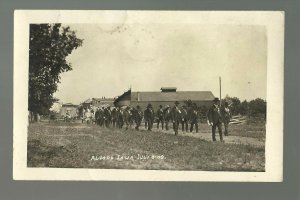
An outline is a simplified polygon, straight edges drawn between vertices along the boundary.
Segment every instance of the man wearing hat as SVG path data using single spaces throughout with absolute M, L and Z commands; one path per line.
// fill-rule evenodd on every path
M 222 116 L 225 129 L 224 135 L 227 136 L 228 136 L 228 128 L 231 117 L 231 115 L 228 102 L 225 102 L 221 109 Z
M 119 129 L 123 129 L 122 128 L 124 124 L 123 115 L 124 112 L 121 107 L 118 107 L 117 110 L 117 126 Z
M 147 112 L 148 112 L 146 108 L 144 111 L 144 115 L 143 113 L 144 117 L 145 127 L 145 129 L 148 129 L 148 125 Z
M 151 104 L 148 104 L 147 108 L 144 113 L 145 115 L 145 124 L 147 121 L 148 130 L 151 131 L 152 129 L 154 118 L 154 114 L 153 109 Z
M 169 130 L 169 128 L 168 124 L 171 119 L 171 110 L 169 105 L 166 105 L 166 108 L 164 110 L 164 119 L 166 130 Z
M 118 108 L 114 107 L 111 112 L 111 118 L 112 126 L 115 127 L 116 127 L 117 123 L 117 109 Z
M 109 106 L 105 108 L 103 112 L 103 114 L 104 124 L 106 128 L 109 128 L 110 123 L 111 119 L 111 113 L 110 106 Z
M 132 121 L 132 115 L 131 111 L 132 112 L 130 107 L 129 106 L 125 106 L 127 107 L 124 109 L 123 115 L 123 119 L 126 126 L 126 130 L 128 130 L 129 126 L 131 129 Z
M 100 113 L 99 108 L 96 108 L 95 115 L 95 117 L 96 125 L 100 125 Z
M 216 141 L 215 133 L 217 126 L 218 128 L 218 129 L 220 137 L 220 141 L 223 141 L 222 128 L 222 117 L 221 112 L 219 106 L 219 102 L 220 102 L 218 98 L 216 98 L 213 100 L 213 104 L 208 111 L 207 116 L 207 121 L 210 126 L 212 126 L 212 140 L 215 141 Z
M 182 129 L 182 132 L 184 132 L 184 131 L 188 132 L 188 126 L 189 116 L 190 118 L 188 111 L 187 106 L 183 105 L 180 110 L 181 112 L 181 118 L 180 120 L 182 121 L 180 121 Z
M 157 119 L 157 129 L 159 129 L 159 125 L 161 122 L 162 129 L 163 131 L 164 127 L 163 112 L 162 105 L 160 105 L 159 108 L 156 113 Z
M 174 108 L 173 106 L 171 113 L 171 117 L 173 124 L 173 128 L 176 136 L 178 133 L 178 127 L 180 122 L 181 116 L 181 112 L 179 108 L 178 107 L 179 103 L 180 104 L 177 100 L 174 104 Z
M 196 133 L 198 133 L 198 126 L 199 118 L 200 114 L 198 110 L 197 104 L 194 103 L 191 109 L 190 110 L 190 115 L 189 113 L 191 125 L 190 130 L 190 132 L 193 132 L 193 128 L 195 125 Z
M 137 105 L 136 108 L 133 113 L 134 120 L 136 125 L 135 129 L 138 130 L 139 130 L 139 127 L 141 124 L 143 116 L 143 111 L 142 113 L 141 109 L 139 105 Z

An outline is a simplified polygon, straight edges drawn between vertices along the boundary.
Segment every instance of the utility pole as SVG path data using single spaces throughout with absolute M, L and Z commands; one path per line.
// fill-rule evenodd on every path
M 222 100 L 221 95 L 221 75 L 219 78 L 219 85 L 220 89 L 219 87 L 220 93 L 220 102 L 219 103 L 221 107 L 221 98 Z

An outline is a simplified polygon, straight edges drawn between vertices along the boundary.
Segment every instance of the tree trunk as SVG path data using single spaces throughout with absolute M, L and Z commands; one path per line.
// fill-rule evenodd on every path
M 37 113 L 35 113 L 34 116 L 34 121 L 36 122 L 40 122 L 40 115 Z
M 29 123 L 39 122 L 40 120 L 40 115 L 39 114 L 35 112 L 29 111 L 29 114 L 28 119 Z

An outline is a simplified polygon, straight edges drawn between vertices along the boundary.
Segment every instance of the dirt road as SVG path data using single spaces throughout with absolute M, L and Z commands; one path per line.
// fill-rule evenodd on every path
M 225 143 L 238 144 L 248 145 L 261 147 L 265 145 L 265 141 L 260 138 L 246 137 L 238 136 L 234 135 L 224 136 L 223 134 L 224 141 Z M 182 132 L 180 129 L 178 136 L 185 136 L 199 138 L 208 141 L 212 141 L 212 134 L 209 128 L 209 126 L 207 130 L 207 127 L 205 130 L 201 130 L 197 133 L 195 133 L 195 130 L 193 133 L 187 132 Z M 160 133 L 162 132 L 168 134 L 174 134 L 174 130 L 170 129 L 168 131 L 156 128 L 156 123 L 153 127 L 152 131 L 155 132 Z M 216 138 L 218 142 L 219 140 L 219 135 L 217 130 L 216 132 Z M 143 127 L 140 129 L 145 130 L 147 130 Z M 231 125 L 234 126 L 240 126 L 238 125 Z
M 225 143 L 236 144 L 250 145 L 252 146 L 263 147 L 265 144 L 265 139 L 260 137 L 251 137 L 239 136 L 240 131 L 241 132 L 247 132 L 250 136 L 252 132 L 261 132 L 265 130 L 248 130 L 246 126 L 244 125 L 230 125 L 230 130 L 233 134 L 228 135 L 230 136 L 224 136 L 223 134 L 224 141 Z M 185 136 L 189 137 L 198 138 L 208 141 L 212 141 L 211 127 L 206 124 L 199 124 L 199 132 L 197 133 L 196 134 L 194 129 L 193 133 L 187 132 L 182 132 L 180 126 L 178 136 L 180 137 Z M 174 135 L 174 132 L 171 126 L 173 124 L 169 125 L 169 131 L 163 130 L 161 128 L 157 129 L 157 125 L 155 122 L 153 126 L 152 132 L 158 133 L 162 133 Z M 84 129 L 88 127 L 98 127 L 95 125 L 91 125 L 76 123 L 76 128 L 80 129 Z M 217 130 L 216 132 L 216 138 L 219 143 L 219 135 Z M 141 125 L 140 130 L 145 131 L 146 131 L 145 127 Z M 61 126 L 61 128 L 67 128 L 67 126 Z M 119 131 L 120 129 L 114 128 Z M 121 129 L 125 131 L 125 128 Z M 111 127 L 110 129 L 115 129 Z M 132 129 L 134 128 L 133 126 Z

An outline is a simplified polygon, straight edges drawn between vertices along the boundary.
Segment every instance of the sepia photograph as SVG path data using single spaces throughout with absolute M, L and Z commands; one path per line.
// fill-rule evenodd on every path
M 14 89 L 14 178 L 24 180 L 116 180 L 173 181 L 282 181 L 283 109 L 283 48 L 284 12 L 186 11 L 22 11 L 15 11 Z

